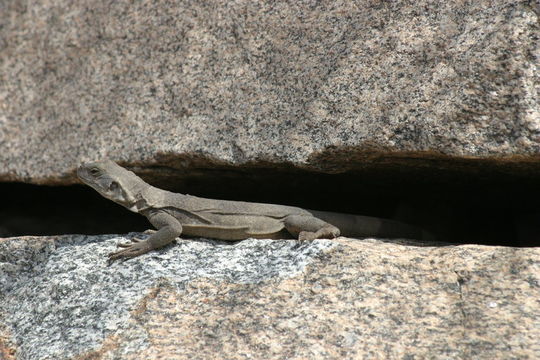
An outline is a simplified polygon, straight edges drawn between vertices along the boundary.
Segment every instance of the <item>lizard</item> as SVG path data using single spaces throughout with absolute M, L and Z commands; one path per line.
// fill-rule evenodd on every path
M 162 190 L 147 183 L 134 173 L 107 159 L 99 161 L 80 164 L 76 174 L 82 182 L 91 187 L 104 197 L 146 217 L 157 230 L 150 230 L 150 236 L 144 240 L 135 237 L 129 244 L 118 243 L 120 250 L 109 254 L 109 261 L 125 258 L 132 258 L 167 245 L 182 234 L 193 237 L 204 237 L 222 240 L 243 240 L 248 238 L 271 239 L 296 239 L 303 241 L 325 238 L 332 239 L 342 235 L 352 237 L 370 237 L 423 239 L 426 233 L 413 226 L 392 220 L 356 215 L 303 209 L 299 207 L 264 203 L 210 199 Z

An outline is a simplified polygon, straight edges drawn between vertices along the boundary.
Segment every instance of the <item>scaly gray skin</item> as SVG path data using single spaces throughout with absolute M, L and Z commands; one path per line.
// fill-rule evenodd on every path
M 321 238 L 334 238 L 340 235 L 355 237 L 365 237 L 370 236 L 383 237 L 422 238 L 422 233 L 419 229 L 398 222 L 376 218 L 344 214 L 307 210 L 296 207 L 270 204 L 207 199 L 171 192 L 156 188 L 146 183 L 132 172 L 125 169 L 110 160 L 82 164 L 77 171 L 78 177 L 105 197 L 121 205 L 134 212 L 144 215 L 157 230 L 145 240 L 135 238 L 131 244 L 119 244 L 123 249 L 109 255 L 110 261 L 122 258 L 132 258 L 169 244 L 181 234 L 227 240 L 240 240 L 248 238 L 281 239 L 294 237 L 300 240 L 311 240 Z

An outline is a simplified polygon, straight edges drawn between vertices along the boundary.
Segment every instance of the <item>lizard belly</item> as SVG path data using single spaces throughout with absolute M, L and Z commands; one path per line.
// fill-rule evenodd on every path
M 194 223 L 183 224 L 183 233 L 187 235 L 213 238 L 223 240 L 240 240 L 252 237 L 255 238 L 267 238 L 274 239 L 287 237 L 287 232 L 285 231 L 283 222 L 278 219 L 262 216 L 255 216 L 221 215 L 213 219 L 206 215 L 206 216 L 212 222 L 208 224 Z

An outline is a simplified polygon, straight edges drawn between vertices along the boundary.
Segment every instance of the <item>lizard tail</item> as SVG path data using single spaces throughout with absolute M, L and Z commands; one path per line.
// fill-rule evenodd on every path
M 434 240 L 434 237 L 426 231 L 420 228 L 393 220 L 357 215 L 317 211 L 307 210 L 314 216 L 339 228 L 342 236 L 357 237 L 403 238 L 422 240 Z

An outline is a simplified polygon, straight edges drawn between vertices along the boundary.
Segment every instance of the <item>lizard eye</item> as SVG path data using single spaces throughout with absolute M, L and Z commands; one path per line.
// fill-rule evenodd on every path
M 99 174 L 100 172 L 98 168 L 91 168 L 90 170 L 90 174 L 95 176 Z

